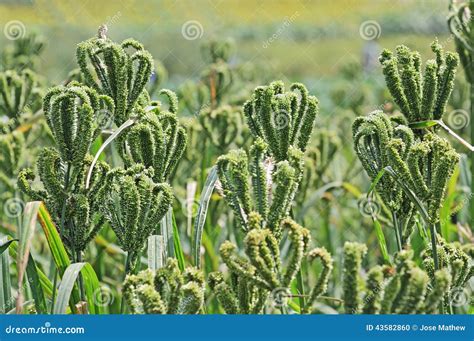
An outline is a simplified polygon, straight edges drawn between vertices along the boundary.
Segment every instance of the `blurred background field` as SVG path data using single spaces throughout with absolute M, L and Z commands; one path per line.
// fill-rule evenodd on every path
M 381 25 L 379 44 L 390 49 L 402 43 L 420 50 L 422 54 L 429 51 L 429 44 L 435 35 L 446 41 L 447 49 L 452 47 L 445 22 L 448 11 L 447 1 L 431 0 L 382 0 L 378 1 L 358 0 L 339 0 L 335 1 L 313 0 L 254 1 L 250 0 L 198 0 L 193 1 L 159 0 L 124 1 L 102 0 L 64 1 L 2 0 L 0 4 L 0 22 L 4 23 L 14 19 L 24 22 L 27 31 L 40 31 L 47 39 L 48 47 L 43 55 L 45 74 L 53 81 L 61 81 L 75 63 L 74 50 L 77 43 L 95 34 L 98 26 L 106 22 L 109 27 L 109 36 L 115 40 L 132 37 L 141 41 L 152 54 L 163 62 L 171 76 L 170 81 L 175 84 L 181 79 L 196 78 L 204 64 L 198 51 L 202 40 L 230 38 L 236 42 L 238 52 L 234 57 L 234 61 L 258 61 L 267 64 L 273 74 L 280 74 L 290 80 L 313 82 L 334 76 L 343 63 L 353 60 L 360 60 L 362 47 L 366 41 L 359 34 L 360 24 L 367 20 L 374 20 Z M 197 20 L 203 27 L 202 38 L 191 41 L 184 39 L 181 33 L 182 25 L 189 20 Z M 270 44 L 265 44 L 280 28 L 282 33 Z M 1 43 L 5 42 L 2 34 Z

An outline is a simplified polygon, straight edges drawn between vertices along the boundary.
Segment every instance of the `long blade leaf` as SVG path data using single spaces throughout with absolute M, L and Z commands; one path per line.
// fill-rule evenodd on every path
M 41 202 L 36 201 L 34 202 L 29 202 L 25 205 L 23 221 L 23 225 L 19 226 L 20 230 L 18 234 L 19 244 L 19 248 L 17 254 L 18 289 L 17 304 L 17 313 L 21 313 L 21 309 L 23 298 L 23 282 L 30 257 L 29 258 L 30 253 L 31 241 L 34 234 L 34 230 L 36 226 L 37 215 Z
M 182 250 L 179 232 L 174 215 L 173 213 L 172 217 L 173 231 L 173 239 L 174 243 L 175 257 L 176 257 L 178 261 L 178 265 L 181 271 L 185 271 L 185 263 L 184 254 Z
M 194 231 L 192 247 L 192 256 L 196 267 L 200 268 L 201 264 L 200 249 L 201 251 L 202 236 L 204 225 L 206 220 L 207 214 L 210 198 L 215 187 L 218 177 L 217 171 L 217 167 L 213 166 L 205 182 L 203 190 L 201 194 L 197 215 L 194 227 Z
M 163 266 L 164 244 L 164 240 L 163 236 L 159 235 L 153 235 L 148 238 L 148 268 L 154 272 Z
M 9 311 L 12 307 L 14 302 L 12 299 L 11 290 L 10 267 L 10 257 L 8 252 L 3 252 L 0 255 L 0 313 L 4 314 Z M 0 244 L 5 247 L 5 251 L 14 240 L 9 240 L 7 236 L 5 236 L 0 239 Z
M 71 295 L 75 286 L 75 283 L 81 272 L 84 283 L 85 294 L 89 311 L 92 314 L 103 314 L 103 308 L 96 298 L 96 296 L 100 291 L 100 286 L 95 272 L 89 263 L 73 263 L 65 271 L 60 284 L 57 297 L 53 311 L 54 314 L 65 314 L 71 298 Z

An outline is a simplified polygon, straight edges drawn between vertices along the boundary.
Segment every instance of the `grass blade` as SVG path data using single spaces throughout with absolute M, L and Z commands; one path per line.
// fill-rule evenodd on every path
M 380 249 L 385 263 L 390 264 L 391 264 L 390 258 L 388 252 L 387 244 L 385 238 L 382 227 L 375 214 L 373 216 L 372 214 L 372 219 L 379 244 Z
M 410 123 L 409 126 L 412 129 L 424 129 L 432 127 L 438 125 L 438 121 L 436 120 L 425 120 L 427 121 L 422 121 Z
M 18 239 L 10 239 L 7 237 L 3 237 L 5 238 L 0 239 L 0 256 L 6 251 L 13 242 L 18 241 Z
M 194 265 L 199 268 L 201 267 L 201 260 L 200 253 L 202 240 L 202 236 L 204 225 L 206 220 L 209 203 L 210 199 L 218 178 L 217 169 L 215 165 L 211 170 L 205 182 L 203 190 L 201 194 L 198 210 L 194 227 L 194 231 L 192 247 L 192 256 L 194 261 Z
M 163 267 L 164 242 L 163 236 L 159 235 L 153 235 L 148 238 L 148 268 L 152 270 L 153 272 L 162 267 Z
M 67 310 L 67 307 L 70 302 L 71 296 L 80 272 L 84 282 L 84 286 L 88 309 L 91 314 L 103 314 L 103 309 L 102 305 L 98 303 L 95 297 L 100 290 L 100 286 L 95 272 L 89 263 L 72 263 L 65 271 L 60 284 L 57 297 L 53 311 L 54 314 L 65 314 Z
M 34 232 L 35 226 L 36 228 L 37 215 L 41 202 L 37 201 L 33 202 L 28 202 L 25 207 L 23 215 L 24 215 L 23 224 L 19 227 L 20 229 L 18 233 L 19 245 L 17 256 L 17 269 L 18 285 L 17 308 L 17 314 L 21 313 L 21 309 L 23 301 L 23 282 L 30 257 L 29 258 L 30 252 L 31 242 Z
M 43 286 L 41 284 L 40 277 L 36 263 L 30 253 L 26 271 L 27 275 L 29 284 L 35 304 L 36 310 L 38 314 L 43 314 L 47 313 L 47 306 L 43 290 Z
M 38 214 L 38 218 L 41 226 L 45 235 L 55 264 L 61 278 L 64 274 L 66 270 L 71 263 L 69 257 L 56 228 L 47 209 L 43 203 L 39 208 Z M 80 296 L 79 289 L 75 286 L 73 289 L 72 296 L 73 298 L 70 304 L 71 311 L 74 311 L 76 302 L 77 304 L 80 300 Z
M 39 220 L 46 238 L 56 266 L 61 276 L 63 275 L 66 269 L 70 265 L 70 261 L 66 250 L 63 244 L 58 232 L 46 207 L 42 204 L 39 208 L 38 215 Z
M 166 257 L 174 257 L 175 255 L 174 244 L 173 232 L 172 219 L 172 208 L 170 208 L 162 219 L 160 225 L 161 223 L 161 231 L 164 238 L 164 240 L 166 244 L 166 254 L 165 252 Z
M 2 252 L 0 255 L 0 313 L 4 314 L 10 310 L 13 306 L 13 302 L 11 292 L 10 266 L 10 257 L 8 252 Z M 5 236 L 0 239 L 0 243 L 6 250 L 11 244 L 14 240 L 9 240 L 9 237 Z
M 302 220 L 302 218 L 306 215 L 308 210 L 312 208 L 321 197 L 327 192 L 331 190 L 336 188 L 340 188 L 343 186 L 343 182 L 339 181 L 335 181 L 326 184 L 322 186 L 312 193 L 305 202 L 303 206 L 299 211 L 297 214 L 297 220 Z
M 438 125 L 443 128 L 446 132 L 457 140 L 472 152 L 474 152 L 474 147 L 461 137 L 457 134 L 450 128 L 441 120 L 427 120 L 429 121 L 424 121 L 416 122 L 409 124 L 409 127 L 413 129 L 424 129 L 432 127 Z
M 178 265 L 181 271 L 185 271 L 185 263 L 184 254 L 182 250 L 179 232 L 174 215 L 173 213 L 172 215 L 173 235 L 174 247 L 175 253 L 175 257 L 176 257 L 178 261 Z
M 136 120 L 132 118 L 130 119 L 129 119 L 125 122 L 110 135 L 107 139 L 100 147 L 95 155 L 93 160 L 89 168 L 89 169 L 86 180 L 86 189 L 88 189 L 90 184 L 90 181 L 93 169 L 99 158 L 101 154 L 110 143 L 118 136 L 119 136 L 122 131 L 129 127 L 133 125 L 136 121 Z
M 400 178 L 393 169 L 389 165 L 379 172 L 372 182 L 370 187 L 367 193 L 367 198 L 372 193 L 375 188 L 377 184 L 385 173 L 389 174 L 401 187 L 402 189 L 416 207 L 426 224 L 430 224 L 430 220 L 427 212 L 424 206 L 420 200 L 416 195 Z

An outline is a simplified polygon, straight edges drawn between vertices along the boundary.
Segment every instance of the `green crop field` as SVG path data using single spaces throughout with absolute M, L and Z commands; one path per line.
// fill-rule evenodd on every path
M 474 314 L 473 160 L 474 44 L 474 1 L 449 3 L 443 1 L 295 0 L 270 1 L 204 0 L 0 1 L 0 297 L 0 314 Z

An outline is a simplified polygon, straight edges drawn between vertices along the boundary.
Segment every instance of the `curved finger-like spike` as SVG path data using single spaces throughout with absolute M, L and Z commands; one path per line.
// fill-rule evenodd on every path
M 433 60 L 427 60 L 425 68 L 423 82 L 423 93 L 420 120 L 428 120 L 433 119 L 433 114 L 436 97 L 438 91 L 437 86 L 437 63 Z
M 218 272 L 214 272 L 209 274 L 209 284 L 211 288 L 214 292 L 219 302 L 223 308 L 226 314 L 239 314 L 240 312 L 238 299 L 237 297 L 231 288 L 224 280 L 222 273 Z
M 276 263 L 281 261 L 278 258 L 274 259 L 265 243 L 266 243 L 266 236 L 272 233 L 268 230 L 260 229 L 254 229 L 249 231 L 245 239 L 246 249 L 246 253 L 259 276 L 261 276 L 268 284 L 272 288 L 279 288 L 279 282 L 276 271 Z
M 125 122 L 131 115 L 135 107 L 140 101 L 142 94 L 146 92 L 145 87 L 149 80 L 153 69 L 153 59 L 149 52 L 145 50 L 142 45 L 133 39 L 129 39 L 119 44 L 113 42 L 110 40 L 99 37 L 90 39 L 79 44 L 76 51 L 76 55 L 78 63 L 87 85 L 91 86 L 100 93 L 110 96 L 113 99 L 115 106 L 114 120 L 118 127 Z M 129 50 L 134 50 L 130 54 Z
M 441 76 L 438 80 L 437 98 L 433 114 L 433 119 L 441 119 L 445 112 L 446 106 L 450 96 L 454 87 L 454 80 L 456 72 L 456 69 L 459 63 L 459 58 L 457 54 L 451 52 L 447 52 L 445 58 L 445 65 Z
M 291 254 L 287 268 L 282 281 L 282 287 L 289 287 L 292 281 L 295 277 L 301 266 L 301 263 L 306 252 L 308 248 L 309 242 L 309 231 L 298 224 L 289 218 L 286 218 L 282 223 L 282 227 L 289 230 L 289 236 L 292 242 Z
M 323 247 L 311 250 L 308 254 L 309 261 L 313 262 L 317 259 L 319 259 L 321 263 L 322 267 L 321 273 L 319 275 L 317 282 L 311 290 L 309 297 L 306 303 L 305 312 L 309 313 L 310 308 L 314 303 L 318 297 L 326 292 L 328 287 L 328 283 L 333 269 L 333 260 L 330 253 Z
M 267 173 L 263 164 L 264 160 L 264 157 L 267 147 L 266 143 L 261 138 L 257 138 L 254 144 L 250 150 L 250 161 L 249 168 L 252 181 L 253 192 L 256 208 L 258 212 L 265 221 L 267 218 L 269 207 L 268 208 L 267 185 Z
M 369 270 L 367 281 L 367 291 L 364 298 L 364 303 L 362 312 L 365 314 L 376 314 L 380 312 L 381 308 L 381 302 L 383 294 L 384 278 L 383 268 L 380 266 L 376 266 Z
M 434 284 L 430 292 L 427 294 L 426 299 L 420 312 L 428 314 L 435 314 L 443 298 L 447 293 L 449 289 L 451 282 L 451 278 L 449 273 L 446 269 L 442 269 L 437 271 L 434 275 Z
M 280 226 L 280 222 L 287 216 L 289 207 L 289 202 L 291 199 L 292 190 L 295 179 L 295 170 L 291 167 L 287 161 L 283 161 L 277 164 L 277 169 L 273 176 L 273 181 L 276 185 L 276 187 L 268 215 L 268 226 L 274 232 L 277 237 L 279 237 L 281 232 Z
M 367 251 L 367 245 L 353 242 L 346 242 L 344 246 L 343 282 L 343 295 L 345 310 L 346 314 L 355 314 L 359 312 L 361 307 L 360 282 L 359 272 L 361 268 L 362 260 Z
M 263 279 L 259 277 L 256 273 L 257 272 L 256 268 L 247 261 L 236 256 L 234 254 L 236 247 L 235 245 L 228 241 L 225 241 L 221 246 L 219 251 L 222 258 L 224 262 L 229 268 L 232 272 L 236 274 L 245 278 L 256 285 L 264 289 L 271 290 L 271 286 Z

